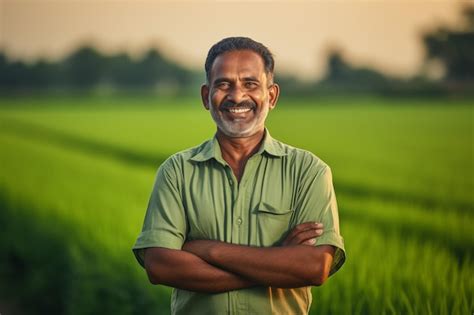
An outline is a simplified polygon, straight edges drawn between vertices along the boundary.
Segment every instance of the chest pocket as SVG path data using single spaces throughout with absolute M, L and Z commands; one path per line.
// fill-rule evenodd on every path
M 255 238 L 252 238 L 252 245 L 268 247 L 278 245 L 284 240 L 289 230 L 290 220 L 294 210 L 276 207 L 266 202 L 260 202 L 256 207 L 254 211 L 255 216 L 256 228 Z

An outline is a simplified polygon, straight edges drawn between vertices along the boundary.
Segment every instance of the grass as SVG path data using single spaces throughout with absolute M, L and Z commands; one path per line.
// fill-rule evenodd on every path
M 169 300 L 155 297 L 169 293 L 167 289 L 149 287 L 144 273 L 137 266 L 131 251 L 135 234 L 140 230 L 143 217 L 143 206 L 147 201 L 150 189 L 149 184 L 153 179 L 153 172 L 139 167 L 130 168 L 125 165 L 106 159 L 99 159 L 80 152 L 71 152 L 48 144 L 8 135 L 0 135 L 0 142 L 3 149 L 0 159 L 1 165 L 8 165 L 8 172 L 0 172 L 0 198 L 2 209 L 3 222 L 8 222 L 8 228 L 1 232 L 1 264 L 3 289 L 2 293 L 23 307 L 31 305 L 33 309 L 26 309 L 25 313 L 97 314 L 105 311 L 124 314 L 151 313 L 155 310 L 169 308 Z M 52 301 L 42 299 L 44 290 Z M 11 289 L 13 285 L 18 286 L 16 291 Z
M 118 314 L 151 313 L 167 314 L 169 307 L 169 288 L 148 286 L 145 275 L 132 256 L 130 249 L 140 229 L 156 168 L 169 154 L 201 142 L 212 135 L 214 128 L 208 114 L 191 100 L 167 100 L 160 104 L 151 99 L 65 99 L 3 99 L 0 111 L 0 190 L 1 222 L 9 222 L 0 233 L 0 300 L 10 300 L 28 313 L 96 314 L 113 312 Z M 311 150 L 332 166 L 340 209 L 342 233 L 346 241 L 348 260 L 344 267 L 323 286 L 314 290 L 312 313 L 339 314 L 464 314 L 474 311 L 474 265 L 472 259 L 474 239 L 470 231 L 473 221 L 473 109 L 465 104 L 398 103 L 376 99 L 330 100 L 317 107 L 287 102 L 271 113 L 268 126 L 273 136 L 293 145 Z M 39 292 L 49 292 L 51 299 L 42 298 Z
M 271 113 L 268 125 L 273 135 L 285 142 L 310 150 L 331 164 L 337 182 L 373 191 L 379 190 L 438 201 L 474 204 L 474 179 L 465 175 L 467 171 L 474 169 L 472 144 L 474 131 L 472 107 L 465 104 L 457 105 L 429 102 L 425 105 L 385 104 L 373 99 L 355 106 L 349 101 L 342 105 L 340 99 L 333 105 L 328 101 L 326 106 L 316 109 L 306 106 L 293 106 L 288 101 Z M 60 99 L 57 104 L 53 99 L 45 109 L 43 102 L 2 112 L 3 124 L 14 125 L 24 121 L 22 132 L 36 137 L 38 127 L 47 127 L 48 131 L 63 134 L 129 152 L 148 157 L 165 156 L 199 143 L 211 135 L 214 129 L 210 116 L 197 101 L 174 102 L 168 100 L 158 106 L 150 100 L 131 102 L 129 107 L 118 101 L 117 109 L 113 106 L 117 100 L 111 99 L 109 104 L 93 107 L 87 104 L 95 101 L 86 99 L 81 103 L 61 108 L 66 100 Z

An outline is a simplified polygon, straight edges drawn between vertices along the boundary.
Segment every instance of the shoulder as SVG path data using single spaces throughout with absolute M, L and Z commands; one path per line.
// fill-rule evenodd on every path
M 213 139 L 209 139 L 200 144 L 175 153 L 170 156 L 161 164 L 160 168 L 167 172 L 176 171 L 182 170 L 187 164 L 190 164 L 190 161 L 197 156 L 210 149 Z
M 307 175 L 315 174 L 330 173 L 330 169 L 329 165 L 311 151 L 300 148 L 295 147 L 274 139 L 274 146 L 280 150 L 285 153 L 285 158 L 290 165 L 300 171 L 309 173 Z

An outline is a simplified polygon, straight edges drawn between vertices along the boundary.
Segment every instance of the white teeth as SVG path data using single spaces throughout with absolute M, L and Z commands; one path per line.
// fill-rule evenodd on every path
M 230 107 L 229 112 L 234 113 L 242 113 L 247 112 L 251 110 L 250 108 L 231 108 Z

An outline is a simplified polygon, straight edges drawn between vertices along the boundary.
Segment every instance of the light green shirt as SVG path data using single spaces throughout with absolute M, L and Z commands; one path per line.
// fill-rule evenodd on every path
M 336 246 L 336 251 L 330 273 L 337 271 L 345 261 L 345 250 L 339 230 L 338 212 L 330 168 L 322 161 L 310 152 L 295 148 L 273 139 L 267 131 L 259 151 L 248 160 L 239 184 L 230 167 L 222 157 L 220 147 L 216 137 L 198 146 L 176 154 L 167 159 L 159 168 L 145 218 L 143 229 L 132 249 L 138 261 L 143 267 L 143 248 L 160 247 L 180 250 L 185 241 L 195 239 L 207 239 L 242 245 L 263 247 L 278 246 L 295 225 L 310 221 L 324 223 L 324 234 L 317 238 L 316 246 L 326 244 Z M 171 314 L 306 314 L 309 310 L 312 299 L 310 287 L 287 289 L 268 287 L 255 287 L 215 294 L 200 293 L 177 289 L 172 290 Z

